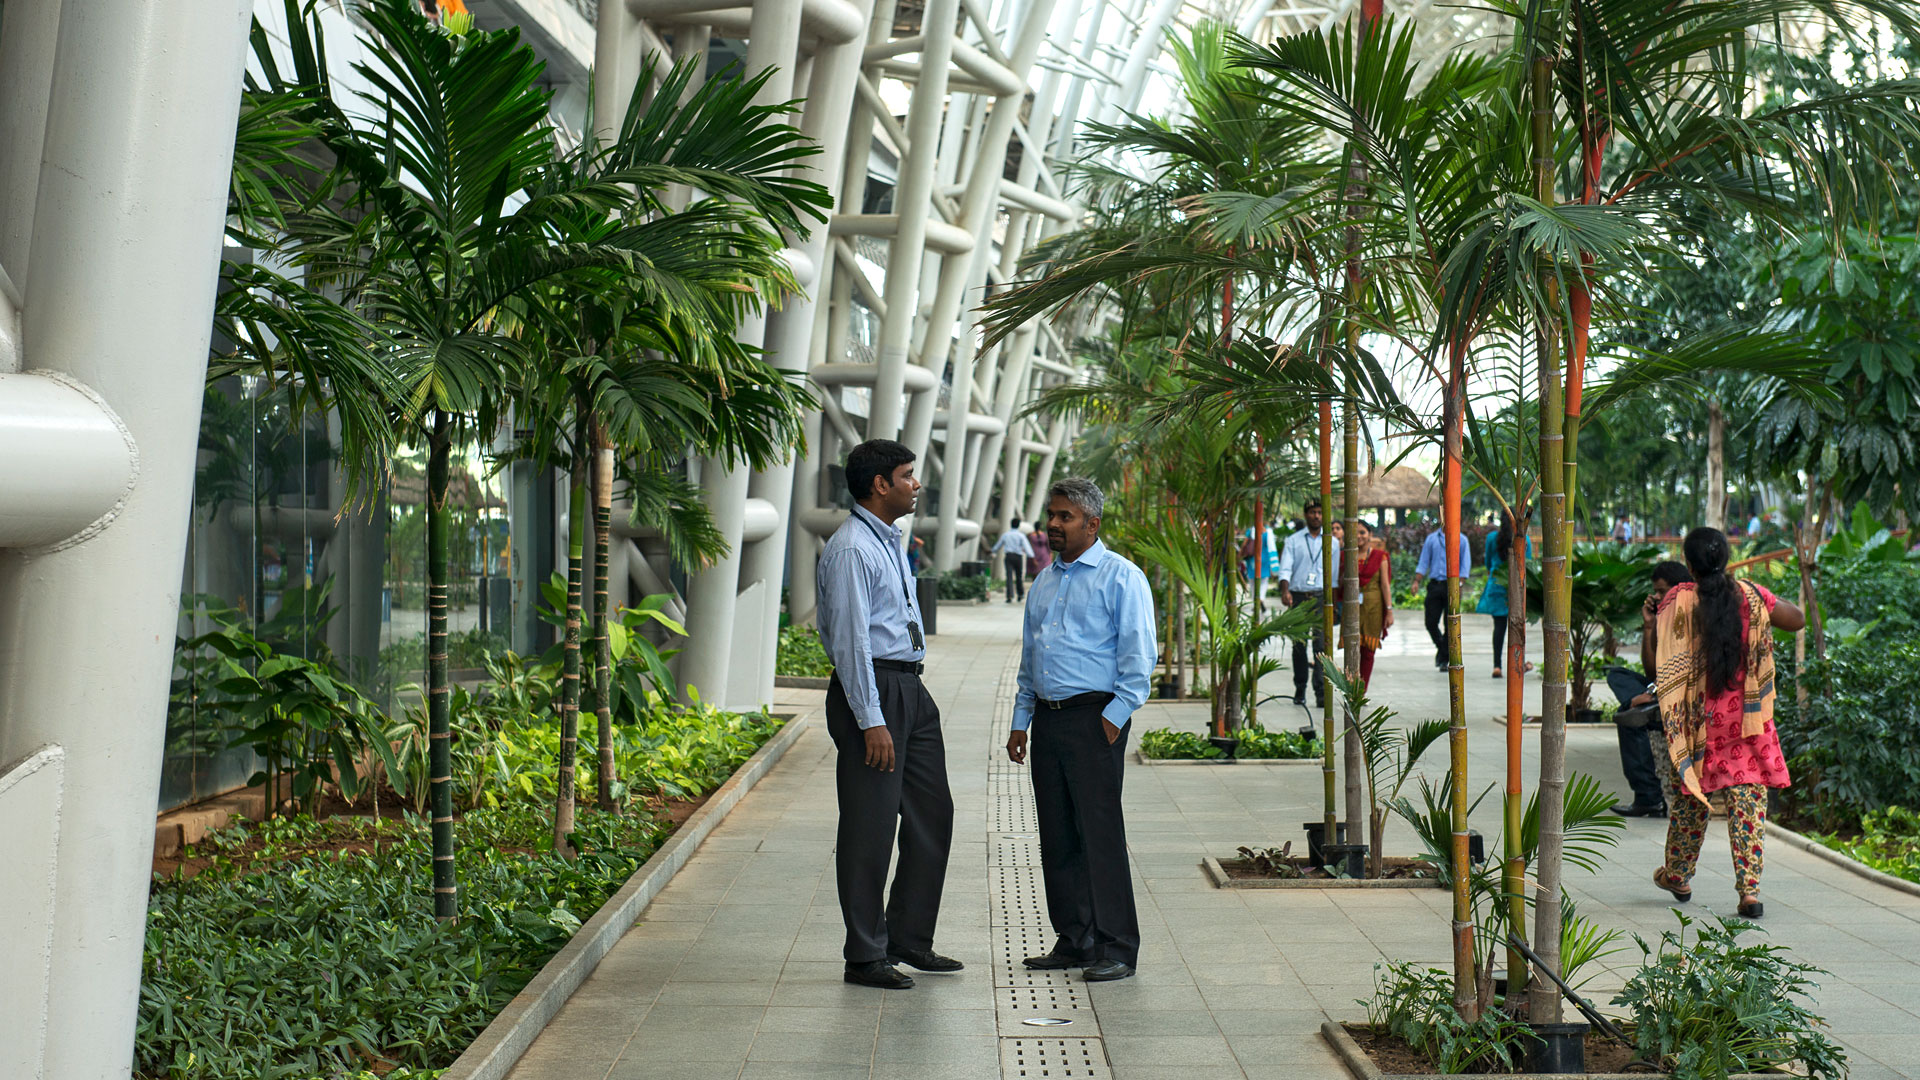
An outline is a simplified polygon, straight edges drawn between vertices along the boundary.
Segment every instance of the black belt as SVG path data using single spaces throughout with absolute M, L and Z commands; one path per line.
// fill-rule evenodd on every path
M 908 661 L 874 658 L 873 663 L 875 668 L 885 670 L 898 671 L 917 675 L 923 673 L 925 669 L 924 663 L 919 661 Z
M 1106 692 L 1085 692 L 1059 701 L 1036 698 L 1037 705 L 1053 710 L 1062 710 L 1092 706 L 1103 706 L 1116 698 L 1114 694 Z

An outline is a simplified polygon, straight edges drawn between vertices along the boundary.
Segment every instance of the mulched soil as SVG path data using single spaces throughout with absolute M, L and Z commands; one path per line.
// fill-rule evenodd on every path
M 1295 873 L 1270 872 L 1256 865 L 1254 860 L 1242 858 L 1217 860 L 1231 879 L 1270 879 L 1281 878 L 1330 879 L 1334 876 L 1323 868 L 1314 868 L 1307 857 L 1294 856 L 1277 861 L 1293 869 Z M 1395 880 L 1432 877 L 1433 868 L 1430 864 L 1404 857 L 1390 857 L 1384 860 L 1382 879 Z
M 1366 1025 L 1342 1025 L 1378 1068 L 1387 1074 L 1435 1074 L 1439 1071 L 1432 1059 L 1397 1036 L 1376 1032 Z M 1588 1073 L 1659 1072 L 1657 1068 L 1638 1061 L 1631 1049 L 1615 1043 L 1596 1033 L 1589 1032 L 1585 1045 L 1585 1065 Z

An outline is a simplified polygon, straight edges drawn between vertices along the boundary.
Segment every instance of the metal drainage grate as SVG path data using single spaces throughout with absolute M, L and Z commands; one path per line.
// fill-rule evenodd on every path
M 1084 1012 L 1091 1014 L 1092 1005 L 1080 986 L 1068 982 L 1054 985 L 1016 986 L 996 987 L 996 1011 L 1022 1017 Z
M 1002 1038 L 1001 1042 L 1002 1074 L 1007 1078 L 1058 1080 L 1111 1080 L 1112 1072 L 1107 1063 L 1101 1040 L 1088 1038 Z

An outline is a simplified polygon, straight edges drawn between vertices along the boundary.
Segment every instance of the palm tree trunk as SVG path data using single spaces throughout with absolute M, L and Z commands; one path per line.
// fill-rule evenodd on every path
M 1452 933 L 1456 1011 L 1470 1024 L 1479 1016 L 1469 858 L 1467 735 L 1464 674 L 1460 620 L 1460 565 L 1464 388 L 1465 332 L 1452 342 L 1444 415 L 1445 467 L 1443 502 L 1448 604 L 1446 618 L 1449 657 L 1451 852 L 1453 906 Z
M 614 464 L 614 452 L 601 425 L 597 422 L 592 426 L 595 450 L 593 475 L 594 495 L 593 519 L 594 545 L 593 647 L 595 656 L 594 701 L 597 724 L 598 777 L 597 792 L 599 809 L 609 812 L 616 810 L 613 790 L 616 779 L 611 712 L 611 645 L 608 627 L 609 613 L 608 579 L 611 506 Z
M 1522 833 L 1523 821 L 1522 780 L 1526 611 L 1525 562 L 1527 547 L 1527 517 L 1521 513 L 1520 481 L 1516 475 L 1513 540 L 1507 559 L 1509 612 L 1508 642 L 1505 663 L 1507 704 L 1505 804 L 1503 822 L 1504 853 L 1503 894 L 1509 932 L 1524 939 L 1527 927 L 1525 885 L 1526 865 Z M 1509 946 L 1507 958 L 1508 1003 L 1517 1002 L 1530 974 L 1525 958 L 1517 949 Z
M 1319 644 L 1330 652 L 1335 624 L 1330 585 L 1335 579 L 1336 566 L 1331 531 L 1324 523 L 1332 508 L 1332 403 L 1323 399 L 1319 407 L 1321 505 L 1323 512 L 1323 525 L 1321 535 L 1323 569 L 1321 603 L 1322 631 Z M 1313 654 L 1313 668 L 1310 677 L 1321 682 L 1323 691 L 1323 783 L 1324 791 L 1323 844 L 1336 843 L 1338 814 L 1335 751 L 1334 693 L 1331 680 L 1322 666 L 1327 654 L 1316 649 Z
M 581 673 L 581 599 L 584 537 L 586 532 L 586 491 L 587 455 L 580 453 L 575 455 L 570 477 L 568 576 L 560 699 L 561 732 L 554 825 L 554 851 L 572 858 L 571 836 L 576 816 L 576 769 Z
M 1543 268 L 1548 305 L 1540 317 L 1540 398 L 1541 420 L 1540 480 L 1542 496 L 1545 662 L 1538 799 L 1540 824 L 1536 872 L 1534 951 L 1545 966 L 1558 972 L 1560 949 L 1560 905 L 1565 779 L 1565 724 L 1567 700 L 1570 599 L 1568 572 L 1570 533 L 1568 527 L 1564 435 L 1566 419 L 1557 318 L 1557 287 L 1551 268 Z M 1544 55 L 1532 58 L 1533 142 L 1536 194 L 1543 202 L 1552 202 L 1554 166 L 1552 134 L 1552 60 Z M 1529 1017 L 1535 1023 L 1559 1022 L 1562 1007 L 1555 987 L 1546 979 L 1530 984 Z
M 1725 516 L 1726 494 L 1725 471 L 1725 412 L 1718 397 L 1708 400 L 1708 447 L 1705 513 L 1703 519 L 1708 526 L 1724 532 L 1726 527 Z
M 451 419 L 445 411 L 436 411 L 428 467 L 427 515 L 429 636 L 428 641 L 428 729 L 434 909 L 437 920 L 448 921 L 458 917 L 458 904 L 453 827 L 450 734 L 450 680 L 448 658 L 448 524 L 446 515 L 451 453 Z

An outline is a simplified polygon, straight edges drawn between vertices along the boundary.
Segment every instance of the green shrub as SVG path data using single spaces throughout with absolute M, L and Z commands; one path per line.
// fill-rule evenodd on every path
M 1815 833 L 1814 839 L 1872 868 L 1920 884 L 1920 812 L 1901 806 L 1890 806 L 1883 810 L 1868 812 L 1862 819 L 1860 836 L 1853 840 Z
M 831 674 L 833 665 L 822 644 L 815 626 L 789 626 L 780 629 L 775 673 L 782 676 L 801 677 L 824 677 Z
M 956 573 L 929 572 L 920 576 L 936 578 L 938 599 L 946 601 L 986 600 L 990 594 L 992 580 L 990 575 L 963 575 Z
M 1240 743 L 1235 756 L 1242 759 L 1290 759 L 1313 758 L 1322 755 L 1318 739 L 1304 739 L 1294 732 L 1272 731 L 1248 725 L 1237 732 Z M 1210 744 L 1205 735 L 1162 728 L 1144 732 L 1140 737 L 1139 750 L 1142 757 L 1153 759 L 1209 760 L 1223 758 L 1224 752 Z
M 1877 623 L 1874 629 L 1877 638 L 1920 634 L 1920 562 L 1892 562 L 1847 560 L 1839 562 L 1821 562 L 1817 577 L 1816 588 L 1823 612 L 1828 619 L 1851 619 L 1863 625 Z
M 1470 1024 L 1462 1019 L 1453 1002 L 1453 974 L 1439 968 L 1423 968 L 1412 962 L 1390 962 L 1375 965 L 1375 996 L 1358 1002 L 1367 1008 L 1370 1023 L 1376 1030 L 1402 1038 L 1413 1048 L 1427 1054 L 1442 1073 L 1481 1072 L 1518 1072 L 1523 1066 L 1530 1031 L 1526 1023 L 1498 1009 L 1487 1009 L 1478 1021 Z
M 1851 827 L 1867 813 L 1912 800 L 1912 792 L 1920 787 L 1920 636 L 1867 636 L 1830 644 L 1827 660 L 1811 662 L 1800 676 L 1810 693 L 1804 707 L 1797 702 L 1792 678 L 1783 678 L 1776 699 L 1776 725 L 1795 780 L 1788 796 L 1790 805 L 1824 829 Z
M 1725 1080 L 1727 1076 L 1795 1065 L 1795 1071 L 1813 1078 L 1847 1075 L 1845 1051 L 1819 1031 L 1826 1023 L 1804 1005 L 1818 985 L 1810 978 L 1823 970 L 1790 959 L 1784 946 L 1769 944 L 1740 945 L 1736 938 L 1756 926 L 1744 920 L 1722 917 L 1714 923 L 1702 921 L 1691 945 L 1685 937 L 1696 921 L 1681 914 L 1679 931 L 1663 931 L 1657 950 L 1635 935 L 1646 961 L 1612 1002 L 1630 1008 L 1638 1053 L 1669 1068 L 1677 1080 Z

